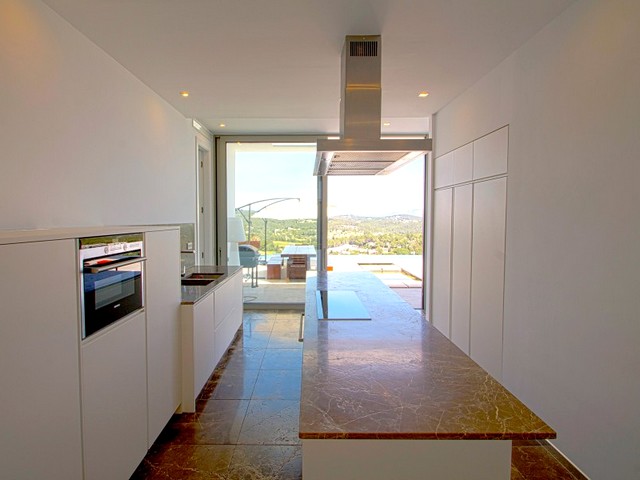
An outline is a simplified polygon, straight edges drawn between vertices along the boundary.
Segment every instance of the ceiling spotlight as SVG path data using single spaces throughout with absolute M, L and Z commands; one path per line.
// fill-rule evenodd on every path
M 220 122 L 219 127 L 223 128 L 227 126 L 225 125 L 227 124 L 221 123 Z
M 384 121 L 383 126 L 389 126 L 392 124 L 389 122 L 385 122 Z
M 180 91 L 179 94 L 183 97 L 187 97 L 189 96 L 189 92 L 187 91 Z
M 429 94 L 429 92 L 425 91 L 423 91 L 418 94 L 418 97 L 423 98 L 427 97 Z

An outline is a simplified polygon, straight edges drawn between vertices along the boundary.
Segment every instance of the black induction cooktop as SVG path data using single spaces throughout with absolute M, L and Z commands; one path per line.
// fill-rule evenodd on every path
M 371 320 L 371 316 L 362 303 L 355 291 L 341 290 L 316 290 L 316 296 L 317 314 L 319 320 Z

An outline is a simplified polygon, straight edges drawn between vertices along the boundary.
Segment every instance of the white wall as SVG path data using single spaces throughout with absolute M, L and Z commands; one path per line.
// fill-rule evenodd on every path
M 435 116 L 435 133 L 437 156 L 509 123 L 509 170 L 503 372 L 505 385 L 558 431 L 557 446 L 592 478 L 623 479 L 640 478 L 640 414 L 640 240 L 640 28 L 640 2 L 633 0 L 592 0 L 578 1 L 499 66 Z
M 55 13 L 38 1 L 24 0 L 1 0 L 0 8 L 0 229 L 10 229 L 123 224 L 184 223 L 195 221 L 195 140 L 189 121 Z

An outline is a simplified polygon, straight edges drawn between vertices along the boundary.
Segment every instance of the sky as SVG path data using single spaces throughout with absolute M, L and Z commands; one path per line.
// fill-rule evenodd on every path
M 252 205 L 252 216 L 273 218 L 315 218 L 317 214 L 317 177 L 313 176 L 315 152 L 236 152 L 236 184 L 235 203 L 237 207 L 253 202 L 259 202 Z M 328 216 L 349 215 L 382 217 L 398 214 L 423 215 L 423 190 L 424 178 L 422 162 L 418 158 L 389 175 L 369 176 L 328 176 L 329 201 Z M 295 199 L 271 204 L 273 201 L 260 202 L 259 200 L 290 197 Z M 264 207 L 263 212 L 256 211 Z

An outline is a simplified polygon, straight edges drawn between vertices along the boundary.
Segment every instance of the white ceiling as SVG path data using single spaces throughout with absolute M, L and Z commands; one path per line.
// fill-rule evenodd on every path
M 382 34 L 382 116 L 392 124 L 381 129 L 384 134 L 424 133 L 429 129 L 428 118 L 488 72 L 566 8 L 574 0 L 43 0 L 53 9 L 188 118 L 196 118 L 217 134 L 337 133 L 339 129 L 340 57 L 345 35 L 358 34 Z M 428 90 L 430 94 L 425 100 L 416 97 L 420 90 Z M 188 99 L 178 96 L 183 89 L 190 92 Z

